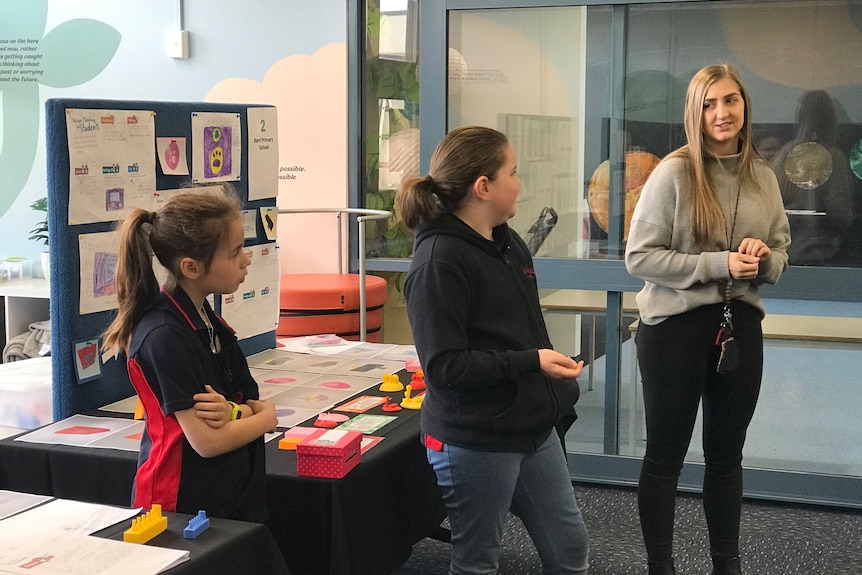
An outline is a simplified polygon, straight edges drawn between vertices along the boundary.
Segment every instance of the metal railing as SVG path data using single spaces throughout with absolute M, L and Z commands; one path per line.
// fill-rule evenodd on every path
M 359 214 L 356 220 L 358 224 L 359 295 L 360 329 L 360 341 L 365 343 L 367 332 L 366 285 L 366 264 L 365 260 L 366 242 L 365 225 L 367 221 L 371 221 L 391 218 L 393 215 L 390 211 L 359 208 L 280 208 L 277 213 L 282 214 L 311 213 L 335 213 L 337 221 L 338 272 L 343 274 L 343 267 L 342 214 Z

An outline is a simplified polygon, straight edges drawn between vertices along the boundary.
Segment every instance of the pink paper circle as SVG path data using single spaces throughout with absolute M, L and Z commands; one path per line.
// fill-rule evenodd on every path
M 351 388 L 351 385 L 347 383 L 338 381 L 332 381 L 328 382 L 322 383 L 322 387 L 330 388 L 335 389 L 347 389 Z
M 275 377 L 277 378 L 272 378 L 264 380 L 265 383 L 276 384 L 284 384 L 296 382 L 296 378 L 288 377 Z

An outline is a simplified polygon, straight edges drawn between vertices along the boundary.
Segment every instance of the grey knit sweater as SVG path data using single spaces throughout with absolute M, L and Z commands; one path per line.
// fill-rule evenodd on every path
M 670 317 L 698 307 L 723 301 L 723 282 L 730 277 L 728 263 L 729 252 L 737 250 L 744 237 L 761 239 L 773 251 L 770 257 L 761 259 L 758 277 L 754 280 L 733 280 L 732 297 L 753 305 L 766 315 L 757 287 L 763 283 L 775 284 L 787 266 L 787 249 L 790 243 L 789 226 L 774 172 L 765 161 L 755 160 L 755 174 L 762 190 L 741 188 L 737 174 L 739 155 L 719 158 L 710 157 L 706 162 L 707 172 L 728 223 L 725 231 L 717 230 L 705 251 L 695 243 L 691 225 L 690 181 L 687 160 L 683 158 L 666 158 L 656 168 L 645 185 L 633 215 L 625 256 L 628 272 L 646 282 L 636 298 L 642 320 L 647 325 L 655 325 Z M 730 244 L 726 241 L 736 212 Z

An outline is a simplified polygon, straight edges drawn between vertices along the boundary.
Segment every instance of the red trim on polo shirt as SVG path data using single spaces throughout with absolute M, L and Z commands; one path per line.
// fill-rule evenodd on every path
M 129 359 L 127 363 L 130 379 L 144 407 L 146 428 L 150 441 L 150 451 L 136 473 L 135 480 L 135 498 L 133 505 L 137 507 L 151 508 L 154 503 L 160 504 L 164 511 L 172 512 L 176 510 L 180 481 L 182 474 L 182 459 L 184 444 L 184 434 L 175 416 L 165 416 L 160 404 L 148 383 L 140 364 L 134 359 Z M 153 446 L 161 446 L 157 451 Z
M 168 298 L 177 309 L 183 316 L 193 329 L 193 330 L 197 331 L 198 327 L 186 313 L 173 296 L 162 286 L 162 291 Z

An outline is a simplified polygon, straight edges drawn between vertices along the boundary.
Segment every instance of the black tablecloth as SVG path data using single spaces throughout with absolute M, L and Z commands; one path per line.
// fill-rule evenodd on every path
M 328 574 L 377 575 L 388 573 L 409 558 L 413 543 L 435 532 L 445 515 L 438 487 L 419 440 L 419 411 L 404 410 L 392 414 L 399 418 L 375 433 L 385 438 L 361 456 L 361 463 L 340 480 L 297 477 L 296 452 L 279 450 L 275 439 L 266 444 L 267 483 L 270 518 L 267 524 L 292 573 L 302 575 Z M 20 442 L 7 438 L 0 441 L 0 488 L 91 502 L 128 506 L 136 467 L 137 452 Z M 357 395 L 384 395 L 374 388 Z M 379 406 L 365 413 L 384 414 Z
M 201 575 L 250 573 L 272 575 L 291 575 L 269 530 L 262 524 L 214 518 L 210 518 L 210 526 L 194 539 L 186 539 L 182 534 L 192 516 L 174 513 L 162 513 L 168 520 L 167 529 L 146 543 L 155 546 L 189 551 L 189 560 L 163 572 L 169 575 Z M 122 541 L 124 531 L 130 527 L 131 521 L 125 521 L 93 534 L 98 537 Z

